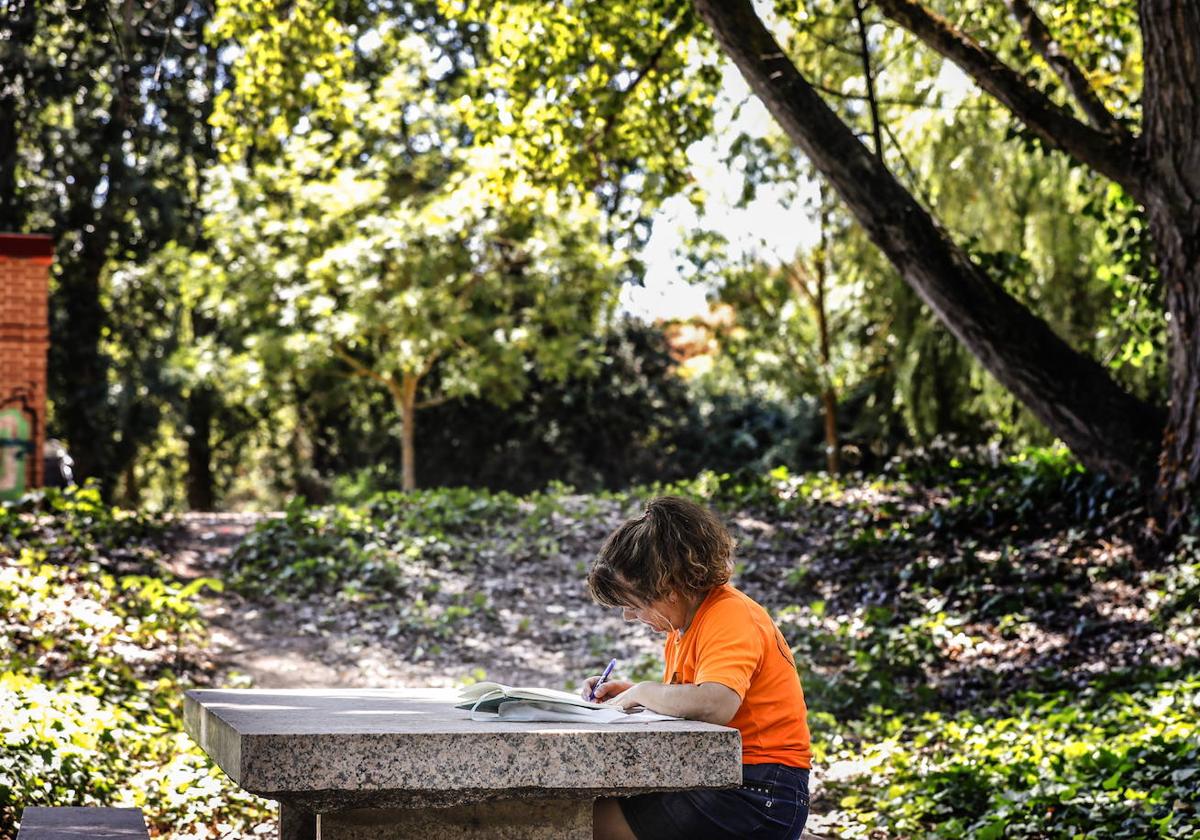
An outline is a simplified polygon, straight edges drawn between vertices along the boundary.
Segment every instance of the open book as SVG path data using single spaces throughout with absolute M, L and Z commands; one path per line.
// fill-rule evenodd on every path
M 588 701 L 575 694 L 553 689 L 530 687 L 512 687 L 493 682 L 479 682 L 464 688 L 461 692 L 455 707 L 469 710 L 474 720 L 536 721 L 594 723 L 634 723 L 675 720 L 680 719 L 643 710 L 631 713 L 600 703 Z

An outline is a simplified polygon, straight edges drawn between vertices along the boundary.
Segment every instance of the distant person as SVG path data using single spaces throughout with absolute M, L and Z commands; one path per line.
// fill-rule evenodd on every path
M 63 488 L 75 484 L 73 472 L 73 461 L 62 441 L 55 439 L 47 439 L 43 447 L 44 473 L 44 487 Z
M 594 837 L 603 840 L 715 840 L 719 838 L 773 838 L 789 840 L 800 837 L 808 815 L 811 754 L 805 701 L 792 651 L 764 607 L 729 584 L 733 563 L 734 540 L 712 511 L 682 498 L 660 497 L 647 503 L 644 514 L 626 521 L 607 538 L 586 579 L 592 596 L 599 604 L 622 608 L 626 621 L 638 620 L 666 635 L 664 654 L 666 665 L 663 682 L 602 681 L 598 676 L 589 677 L 581 693 L 621 708 L 644 707 L 652 711 L 737 728 L 743 739 L 743 783 L 741 788 L 660 793 L 598 800 L 594 810 Z

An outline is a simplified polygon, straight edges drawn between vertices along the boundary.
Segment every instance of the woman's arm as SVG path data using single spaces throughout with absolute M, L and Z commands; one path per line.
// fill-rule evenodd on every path
M 607 701 L 608 705 L 624 709 L 641 706 L 658 713 L 722 725 L 726 724 L 733 718 L 741 704 L 742 700 L 734 690 L 718 683 L 671 685 L 653 682 L 636 683 L 626 691 Z

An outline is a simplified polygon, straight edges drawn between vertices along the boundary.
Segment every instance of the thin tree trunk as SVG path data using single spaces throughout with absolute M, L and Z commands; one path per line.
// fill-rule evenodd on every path
M 827 467 L 827 471 L 832 475 L 840 474 L 840 464 L 839 441 L 837 429 L 837 395 L 832 389 L 827 389 L 822 392 L 821 398 L 824 415 L 824 427 Z
M 835 475 L 840 473 L 840 443 L 837 430 L 837 409 L 838 397 L 834 386 L 832 374 L 832 359 L 826 301 L 828 242 L 827 230 L 828 218 L 825 190 L 823 185 L 820 189 L 820 207 L 819 216 L 820 236 L 816 259 L 815 295 L 814 306 L 818 323 L 821 360 L 824 384 L 821 398 L 824 412 L 824 429 L 828 473 Z
M 830 109 L 798 71 L 756 15 L 749 0 L 693 0 L 700 15 L 708 23 L 721 46 L 783 128 L 840 195 L 875 244 L 886 254 L 909 284 L 959 340 L 1090 468 L 1124 481 L 1151 475 L 1163 423 L 1158 411 L 1120 388 L 1101 365 L 1077 352 L 976 266 Z
M 399 400 L 402 416 L 402 490 L 411 491 L 416 489 L 415 466 L 415 445 L 416 393 L 420 378 L 412 374 L 404 374 L 398 390 L 393 389 L 393 395 Z
M 141 505 L 141 488 L 138 482 L 136 472 L 136 460 L 131 459 L 126 465 L 123 475 L 121 502 L 127 509 L 138 509 Z
M 1200 351 L 1200 3 L 1177 0 L 1142 0 L 1140 8 L 1146 66 L 1143 93 L 1144 127 L 1143 137 L 1148 168 L 1147 210 L 1160 273 L 1166 292 L 1170 374 L 1170 400 L 1168 418 L 1163 436 L 1157 489 L 1164 522 L 1170 533 L 1200 528 Z

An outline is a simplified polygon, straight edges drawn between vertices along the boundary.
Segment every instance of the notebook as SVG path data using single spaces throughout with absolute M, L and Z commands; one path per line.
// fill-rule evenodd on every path
M 479 682 L 465 688 L 460 692 L 456 708 L 469 710 L 473 720 L 498 720 L 519 722 L 536 721 L 592 723 L 640 723 L 681 719 L 644 710 L 628 712 L 584 699 L 578 695 L 554 689 L 531 687 L 512 687 L 493 682 Z

